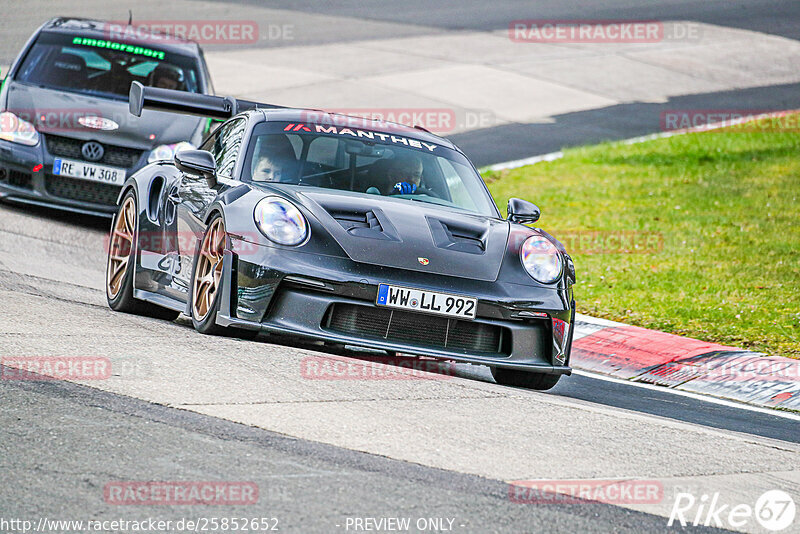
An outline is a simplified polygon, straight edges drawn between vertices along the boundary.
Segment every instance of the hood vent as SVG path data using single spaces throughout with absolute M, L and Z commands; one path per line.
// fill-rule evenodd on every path
M 411 202 L 406 200 L 308 187 L 296 192 L 296 200 L 312 212 L 318 223 L 353 261 L 386 269 L 397 269 L 490 282 L 496 281 L 508 246 L 510 223 L 504 220 L 475 215 L 426 202 Z M 418 258 L 429 258 L 429 264 L 423 265 Z
M 462 222 L 443 221 L 438 219 L 428 218 L 428 221 L 434 241 L 437 247 L 444 249 L 474 254 L 484 254 L 486 250 L 486 237 L 488 230 L 488 225 L 479 223 L 474 224 L 466 224 Z
M 354 236 L 368 238 L 386 240 L 398 240 L 391 236 L 379 219 L 379 215 L 373 210 L 369 209 L 333 209 L 329 207 L 328 210 L 331 216 L 350 234 Z

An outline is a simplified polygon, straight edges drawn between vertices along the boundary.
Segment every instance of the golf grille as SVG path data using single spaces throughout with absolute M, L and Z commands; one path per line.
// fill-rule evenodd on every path
M 45 186 L 48 193 L 54 196 L 66 199 L 105 205 L 115 205 L 116 201 L 121 189 L 118 185 L 105 184 L 59 176 L 49 174 L 46 175 Z
M 128 168 L 132 167 L 138 163 L 143 151 L 125 147 L 103 144 L 104 154 L 102 158 L 95 163 L 108 165 L 117 167 Z M 84 161 L 85 159 L 81 151 L 83 145 L 86 141 L 66 137 L 51 135 L 46 135 L 45 138 L 48 150 L 51 154 L 68 158 L 72 158 Z
M 506 347 L 511 345 L 504 339 L 510 339 L 510 335 L 505 328 L 495 325 L 403 311 L 349 304 L 335 303 L 327 313 L 326 324 L 328 329 L 355 337 L 378 339 L 423 347 L 445 349 L 450 351 L 467 353 L 510 354 Z

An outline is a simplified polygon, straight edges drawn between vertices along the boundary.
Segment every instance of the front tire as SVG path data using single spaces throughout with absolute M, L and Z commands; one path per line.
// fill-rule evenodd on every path
M 106 275 L 106 292 L 107 302 L 110 308 L 115 311 L 142 315 L 155 318 L 173 321 L 178 317 L 179 312 L 134 299 L 133 293 L 133 282 L 137 250 L 136 246 L 138 235 L 137 217 L 138 213 L 134 191 L 129 191 L 124 197 L 119 210 L 113 219 L 109 241 Z
M 560 375 L 539 373 L 502 368 L 492 367 L 491 370 L 493 377 L 498 384 L 503 385 L 543 391 L 548 390 L 554 387 L 560 379 Z
M 222 281 L 223 260 L 226 247 L 227 236 L 223 219 L 220 215 L 216 215 L 210 222 L 204 235 L 194 263 L 190 296 L 191 300 L 191 317 L 194 328 L 200 333 L 210 335 L 220 335 L 224 333 L 224 328 L 216 324 L 216 316 L 219 306 Z
M 253 339 L 258 335 L 258 331 L 245 330 L 220 326 L 216 322 L 216 318 L 221 302 L 221 296 L 225 291 L 223 275 L 223 263 L 225 251 L 229 244 L 224 222 L 222 216 L 218 214 L 212 218 L 204 235 L 194 263 L 190 296 L 190 310 L 193 326 L 200 333 L 210 335 L 224 335 L 249 339 Z

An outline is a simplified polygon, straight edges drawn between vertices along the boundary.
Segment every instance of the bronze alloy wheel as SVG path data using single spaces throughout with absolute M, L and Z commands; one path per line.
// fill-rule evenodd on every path
M 192 310 L 195 321 L 203 321 L 213 307 L 221 279 L 223 266 L 223 257 L 226 239 L 225 227 L 222 218 L 217 218 L 212 222 L 203 239 L 200 249 L 192 289 Z
M 120 292 L 124 282 L 132 254 L 136 223 L 136 209 L 134 197 L 128 196 L 124 202 L 115 220 L 109 245 L 109 255 L 107 267 L 106 286 L 107 294 L 110 299 L 115 299 Z

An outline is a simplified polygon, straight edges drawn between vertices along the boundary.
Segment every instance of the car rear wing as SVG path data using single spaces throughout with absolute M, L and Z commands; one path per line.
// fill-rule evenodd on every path
M 227 119 L 241 112 L 253 109 L 270 109 L 283 108 L 283 106 L 272 105 L 237 99 L 232 97 L 225 97 L 191 93 L 182 91 L 143 86 L 140 82 L 134 81 L 131 85 L 129 96 L 129 107 L 130 113 L 136 116 L 141 116 L 143 109 L 147 109 L 198 116 L 206 118 Z

